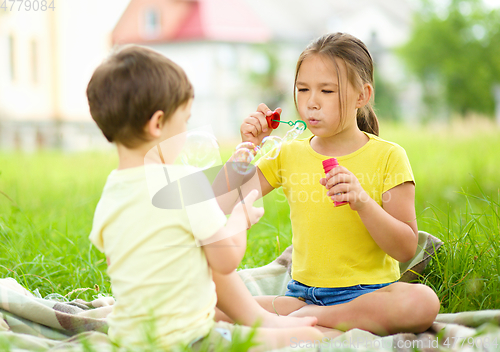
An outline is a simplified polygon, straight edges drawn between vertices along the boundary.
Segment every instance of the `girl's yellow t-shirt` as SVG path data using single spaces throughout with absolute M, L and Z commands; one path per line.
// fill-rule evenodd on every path
M 351 210 L 349 205 L 335 207 L 331 199 L 326 196 L 327 189 L 318 182 L 324 175 L 322 161 L 332 157 L 319 154 L 311 148 L 311 137 L 284 144 L 277 158 L 273 159 L 261 158 L 257 165 L 269 183 L 276 188 L 281 186 L 290 206 L 290 215 L 293 235 L 292 278 L 308 286 L 321 287 L 346 287 L 361 284 L 376 284 L 393 282 L 399 279 L 400 275 L 398 262 L 383 251 L 373 240 L 356 211 Z M 414 182 L 413 174 L 405 150 L 397 144 L 386 141 L 374 135 L 366 133 L 370 140 L 354 153 L 336 158 L 340 165 L 345 167 L 357 177 L 364 190 L 380 205 L 382 205 L 382 194 L 394 187 L 408 181 Z

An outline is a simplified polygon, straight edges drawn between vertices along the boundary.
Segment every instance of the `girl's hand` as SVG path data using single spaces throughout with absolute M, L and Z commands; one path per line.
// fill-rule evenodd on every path
M 252 142 L 255 146 L 259 146 L 264 138 L 270 135 L 273 129 L 267 124 L 266 116 L 270 116 L 273 112 L 262 102 L 258 107 L 256 112 L 252 113 L 248 117 L 244 119 L 242 124 L 240 128 L 240 133 L 242 138 L 242 142 Z M 277 107 L 276 111 L 281 114 L 282 109 Z
M 327 173 L 325 178 L 321 178 L 320 183 L 327 188 L 327 194 L 333 201 L 337 202 L 348 201 L 351 209 L 360 212 L 370 199 L 371 199 L 362 187 L 356 176 L 343 166 L 335 167 Z
M 228 162 L 234 162 L 238 158 L 240 157 L 242 152 L 241 150 L 247 149 L 249 154 L 250 153 L 255 157 L 257 153 L 257 150 L 255 145 L 251 142 L 244 142 L 239 144 L 236 148 L 237 148 L 235 151 L 228 160 Z

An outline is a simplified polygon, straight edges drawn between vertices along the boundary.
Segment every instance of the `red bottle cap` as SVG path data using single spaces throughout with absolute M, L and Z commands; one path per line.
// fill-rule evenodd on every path
M 339 164 L 336 158 L 332 158 L 322 161 L 323 167 L 326 175 L 326 173 L 327 173 L 335 167 L 339 166 Z M 336 200 L 334 203 L 335 207 L 344 205 L 349 203 L 346 201 L 340 202 L 336 202 Z
M 333 168 L 337 166 L 339 166 L 339 164 L 336 158 L 332 158 L 322 161 L 323 167 L 326 173 L 332 169 Z
M 278 128 L 280 119 L 280 115 L 278 112 L 274 111 L 272 115 L 266 117 L 269 128 L 270 126 L 273 130 L 274 129 Z M 273 120 L 279 120 L 277 121 L 271 121 Z

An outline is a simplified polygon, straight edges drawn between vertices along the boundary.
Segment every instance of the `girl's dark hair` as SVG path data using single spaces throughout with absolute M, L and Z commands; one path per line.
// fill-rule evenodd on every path
M 301 54 L 297 62 L 294 85 L 294 98 L 295 104 L 297 107 L 296 94 L 296 84 L 300 67 L 303 61 L 308 57 L 312 55 L 320 55 L 331 60 L 337 70 L 337 74 L 339 89 L 339 101 L 341 112 L 341 120 L 343 124 L 345 116 L 343 97 L 343 90 L 341 84 L 340 73 L 337 63 L 335 59 L 340 59 L 345 63 L 347 70 L 347 79 L 354 87 L 361 90 L 363 85 L 367 83 L 373 86 L 373 60 L 367 48 L 363 42 L 351 35 L 343 33 L 333 33 L 324 35 L 311 43 Z M 379 136 L 379 125 L 378 120 L 370 102 L 369 102 L 362 108 L 358 109 L 357 116 L 357 123 L 360 130 Z
M 164 111 L 163 123 L 169 119 L 178 108 L 189 101 L 194 95 L 192 86 L 182 68 L 163 55 L 153 50 L 135 45 L 127 45 L 119 48 L 113 53 L 95 70 L 87 88 L 87 96 L 91 115 L 108 141 L 120 143 L 129 148 L 134 148 L 147 140 L 144 128 L 152 116 L 157 111 Z

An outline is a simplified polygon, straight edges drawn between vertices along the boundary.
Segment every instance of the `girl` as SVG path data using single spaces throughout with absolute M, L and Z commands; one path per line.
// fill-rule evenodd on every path
M 378 121 L 370 103 L 374 94 L 372 58 L 365 45 L 358 39 L 348 34 L 336 33 L 323 36 L 308 46 L 299 58 L 295 74 L 294 101 L 301 118 L 312 133 L 312 137 L 284 144 L 278 157 L 274 160 L 260 159 L 256 169 L 263 196 L 281 186 L 289 202 L 293 236 L 292 278 L 285 296 L 269 296 L 257 297 L 258 302 L 267 310 L 282 315 L 318 317 L 318 325 L 343 330 L 359 328 L 381 335 L 403 332 L 421 332 L 429 328 L 438 313 L 440 305 L 436 294 L 426 285 L 397 282 L 400 276 L 398 263 L 412 259 L 417 247 L 418 234 L 414 204 L 415 185 L 411 168 L 405 152 L 399 145 L 378 138 Z M 264 104 L 260 104 L 256 112 L 245 118 L 240 130 L 243 142 L 251 142 L 257 145 L 273 130 L 267 126 L 266 116 L 273 112 Z M 340 165 L 324 175 L 322 161 L 336 156 Z M 348 202 L 348 206 L 335 206 L 333 202 Z

